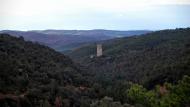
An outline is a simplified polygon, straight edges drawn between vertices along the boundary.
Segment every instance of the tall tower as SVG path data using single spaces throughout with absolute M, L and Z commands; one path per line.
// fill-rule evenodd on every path
M 102 55 L 102 44 L 97 44 L 97 57 L 103 56 Z

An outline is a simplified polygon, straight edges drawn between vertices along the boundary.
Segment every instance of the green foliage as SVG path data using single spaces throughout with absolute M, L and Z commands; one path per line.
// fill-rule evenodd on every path
M 79 99 L 74 99 L 77 100 L 73 103 L 79 102 L 80 98 L 79 96 L 81 92 L 75 92 L 80 85 L 84 85 L 88 83 L 84 78 L 80 72 L 79 66 L 73 63 L 68 57 L 49 48 L 41 45 L 37 43 L 27 42 L 21 37 L 19 38 L 13 37 L 7 34 L 0 34 L 0 96 L 2 99 L 6 98 L 6 95 L 15 96 L 9 98 L 0 102 L 0 105 L 8 102 L 8 100 L 11 100 L 16 97 L 16 98 L 20 99 L 20 96 L 24 94 L 24 99 L 29 99 L 30 103 L 34 106 L 39 106 L 54 105 L 55 97 L 62 95 L 70 101 L 74 95 Z M 69 92 L 63 92 L 62 87 L 65 87 L 69 85 L 73 87 Z M 22 107 L 25 105 L 21 106 Z
M 129 90 L 128 91 L 128 97 L 131 101 L 135 103 L 139 103 L 147 107 L 185 107 L 190 105 L 190 94 L 189 96 L 190 90 L 190 77 L 188 76 L 184 76 L 182 80 L 178 82 L 178 84 L 177 85 L 165 84 L 165 85 L 167 92 L 162 95 L 160 95 L 161 91 L 160 93 L 161 90 L 157 89 L 147 91 L 143 86 L 137 84 L 133 84 Z M 160 88 L 159 86 L 156 88 Z
M 145 103 L 146 97 L 146 95 L 145 95 L 147 91 L 145 90 L 147 89 L 143 88 L 143 86 L 137 84 L 133 84 L 135 85 L 132 85 L 130 89 L 128 91 L 128 98 L 131 99 L 131 100 L 142 104 Z

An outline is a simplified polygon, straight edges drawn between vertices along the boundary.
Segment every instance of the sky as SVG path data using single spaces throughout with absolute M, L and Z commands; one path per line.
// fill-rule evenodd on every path
M 190 27 L 190 0 L 0 0 L 0 30 L 33 30 L 56 29 L 72 29 L 76 30 L 87 29 L 99 29 L 122 30 L 152 30 L 169 29 Z

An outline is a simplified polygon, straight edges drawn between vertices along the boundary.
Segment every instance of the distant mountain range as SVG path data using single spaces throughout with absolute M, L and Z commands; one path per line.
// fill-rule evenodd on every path
M 56 50 L 61 52 L 65 52 L 80 47 L 89 43 L 103 40 L 107 40 L 120 37 L 126 37 L 134 35 L 139 35 L 151 32 L 152 31 L 144 30 L 137 30 L 125 31 L 107 30 L 97 29 L 95 30 L 36 30 L 26 31 L 22 31 L 6 30 L 0 31 L 0 33 L 6 33 L 17 36 L 23 36 L 25 40 L 33 41 L 35 42 L 39 42 L 39 43 L 50 47 Z

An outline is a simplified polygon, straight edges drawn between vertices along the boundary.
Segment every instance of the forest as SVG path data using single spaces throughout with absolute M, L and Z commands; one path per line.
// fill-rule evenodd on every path
M 189 107 L 190 105 L 190 28 L 177 28 L 179 29 L 157 31 L 139 36 L 126 37 L 103 41 L 99 41 L 103 47 L 103 56 L 90 58 L 90 56 L 96 54 L 96 43 L 94 43 L 81 47 L 70 52 L 65 55 L 54 50 L 37 42 L 25 41 L 23 37 L 14 37 L 8 34 L 0 34 L 0 106 L 3 107 Z

